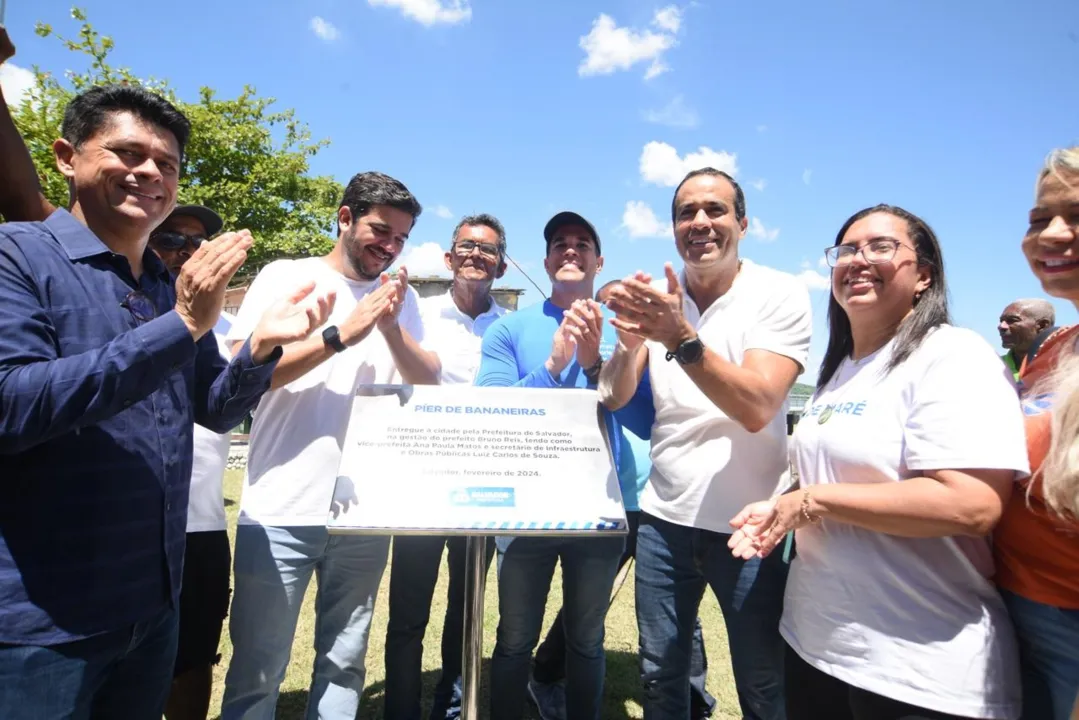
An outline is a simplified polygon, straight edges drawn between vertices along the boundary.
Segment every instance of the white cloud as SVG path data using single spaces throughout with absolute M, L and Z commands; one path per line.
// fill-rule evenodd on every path
M 5 63 L 0 66 L 0 86 L 3 90 L 4 98 L 10 108 L 15 108 L 19 106 L 35 83 L 35 77 L 33 71 L 9 63 Z
M 749 224 L 747 232 L 750 236 L 759 241 L 765 243 L 773 242 L 778 238 L 780 231 L 778 228 L 767 228 L 759 218 L 753 217 Z
M 681 26 L 681 12 L 676 6 L 669 6 L 656 12 L 652 22 L 659 30 L 644 29 L 638 30 L 626 27 L 619 27 L 611 16 L 601 13 L 594 22 L 590 32 L 579 39 L 579 45 L 587 54 L 577 69 L 580 76 L 602 75 L 624 70 L 645 62 L 650 63 L 644 76 L 647 81 L 670 69 L 662 58 L 663 54 L 677 44 L 675 37 Z
M 672 5 L 664 8 L 656 12 L 653 21 L 655 26 L 672 34 L 677 34 L 681 26 L 682 12 L 678 7 Z
M 412 247 L 403 254 L 393 268 L 398 268 L 403 265 L 407 268 L 410 277 L 423 277 L 436 276 L 449 277 L 451 273 L 446 269 L 444 259 L 445 251 L 437 242 L 427 242 Z
M 444 219 L 451 219 L 453 215 L 452 211 L 448 207 L 444 205 L 438 205 L 433 208 L 433 213 L 438 217 Z
M 803 269 L 796 277 L 802 281 L 812 291 L 828 291 L 831 287 L 831 279 L 829 275 L 823 274 L 811 269 Z
M 321 40 L 328 42 L 332 42 L 338 39 L 340 35 L 336 27 L 329 22 L 318 16 L 314 16 L 310 22 L 310 28 Z
M 828 262 L 826 257 L 822 254 L 818 261 L 818 267 L 823 268 L 829 268 Z
M 802 179 L 805 185 L 810 185 L 811 181 L 812 173 L 812 169 L 805 169 L 802 175 Z
M 663 142 L 653 141 L 644 145 L 639 163 L 642 178 L 647 182 L 670 187 L 677 186 L 688 172 L 705 167 L 710 167 L 726 172 L 732 176 L 737 174 L 737 155 L 723 151 L 716 151 L 703 145 L 695 152 L 688 153 L 682 158 L 674 147 Z
M 377 6 L 394 7 L 400 9 L 403 15 L 417 21 L 423 25 L 428 26 L 439 24 L 447 24 L 451 25 L 469 21 L 472 15 L 472 11 L 468 0 L 368 0 L 368 5 Z
M 682 95 L 677 95 L 663 108 L 656 110 L 650 110 L 645 113 L 644 118 L 647 122 L 675 128 L 688 129 L 696 127 L 699 123 L 699 116 L 693 109 L 686 106 Z
M 767 185 L 767 181 L 764 179 L 759 179 L 750 181 L 750 185 L 760 192 L 764 191 Z
M 631 238 L 653 237 L 660 238 L 670 238 L 672 233 L 670 224 L 661 222 L 647 203 L 640 201 L 630 201 L 626 203 L 622 219 L 622 227 L 627 229 Z

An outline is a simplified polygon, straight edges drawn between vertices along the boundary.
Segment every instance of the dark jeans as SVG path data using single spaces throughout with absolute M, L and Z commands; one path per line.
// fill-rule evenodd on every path
M 785 677 L 787 716 L 791 720 L 969 720 L 964 718 L 905 704 L 852 686 L 824 673 L 809 665 L 787 645 L 785 653 Z
M 430 720 L 442 720 L 447 717 L 456 717 L 460 703 L 460 677 L 462 669 L 466 537 L 394 536 L 390 582 L 389 617 L 385 653 L 386 672 L 384 710 L 386 720 L 420 720 L 421 712 L 423 642 L 444 548 L 448 548 L 449 585 L 441 648 L 442 662 L 441 676 L 435 690 Z M 486 569 L 489 565 L 495 550 L 495 541 L 489 537 L 486 544 Z
M 710 585 L 717 598 L 726 623 L 734 678 L 742 714 L 746 720 L 784 720 L 783 667 L 783 643 L 778 630 L 788 569 L 781 552 L 773 552 L 768 558 L 743 561 L 733 557 L 727 545 L 730 535 L 673 524 L 642 513 L 638 532 L 636 568 L 636 602 L 644 699 L 645 720 L 682 720 L 690 716 L 690 677 L 693 630 L 704 588 Z
M 1023 694 L 1023 720 L 1068 720 L 1079 693 L 1079 610 L 1057 608 L 1002 590 L 1001 595 L 1007 606 L 1016 631 L 1019 643 Z
M 587 537 L 517 537 L 507 544 L 502 537 L 498 545 L 499 619 L 496 644 L 491 659 L 491 720 L 519 720 L 523 717 L 532 652 L 539 640 L 547 598 L 556 564 L 561 564 L 567 657 L 566 707 L 568 720 L 600 720 L 605 670 L 604 635 L 606 615 L 618 561 L 624 549 L 624 536 Z
M 4 720 L 114 720 L 161 720 L 170 688 L 178 634 L 177 613 L 168 607 L 148 619 L 125 628 L 82 640 L 53 646 L 23 646 L 0 644 L 0 717 Z
M 566 649 L 562 613 L 560 609 L 544 641 L 536 651 L 533 674 L 536 681 L 542 683 L 554 683 L 565 679 L 565 663 Z M 714 710 L 717 701 L 706 691 L 707 669 L 707 659 L 704 646 L 702 625 L 698 616 L 695 623 L 690 668 L 691 719 L 709 717 Z M 638 530 L 641 513 L 637 511 L 626 511 L 628 530 L 625 549 L 618 565 L 619 572 L 630 559 L 636 556 Z

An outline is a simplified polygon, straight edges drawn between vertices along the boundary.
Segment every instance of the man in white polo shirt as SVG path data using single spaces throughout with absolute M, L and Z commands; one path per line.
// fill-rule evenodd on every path
M 315 622 L 315 657 L 306 716 L 329 720 L 355 720 L 365 679 L 365 657 L 374 605 L 389 550 L 389 536 L 329 535 L 326 527 L 352 404 L 358 386 L 390 383 L 398 373 L 408 384 L 436 384 L 441 370 L 437 356 L 421 348 L 423 331 L 415 291 L 408 287 L 404 267 L 393 280 L 385 272 L 399 256 L 422 207 L 402 183 L 381 173 L 368 172 L 354 176 L 346 188 L 338 212 L 338 242 L 328 256 L 274 261 L 263 269 L 249 289 L 229 337 L 243 338 L 260 309 L 293 287 L 314 284 L 319 291 L 337 293 L 327 325 L 313 338 L 289 347 L 276 367 L 271 388 L 255 410 L 235 548 L 234 574 L 235 588 L 229 625 L 234 652 L 227 674 L 221 715 L 224 720 L 272 719 L 288 663 L 302 600 L 313 575 L 318 574 Z
M 676 190 L 671 206 L 676 246 L 685 268 L 679 276 L 668 263 L 664 278 L 653 283 L 643 272 L 627 279 L 609 295 L 620 342 L 601 373 L 600 392 L 605 405 L 614 411 L 630 401 L 645 371 L 649 371 L 656 416 L 651 435 L 653 470 L 642 495 L 636 570 L 636 601 L 647 718 L 688 718 L 691 639 L 699 602 L 706 585 L 712 588 L 724 613 L 742 716 L 750 720 L 780 720 L 785 717 L 782 644 L 778 629 L 788 568 L 781 553 L 748 561 L 735 560 L 727 547 L 731 518 L 755 496 L 766 497 L 777 489 L 788 466 L 784 406 L 788 392 L 806 363 L 811 331 L 811 308 L 807 288 L 794 277 L 739 258 L 738 247 L 747 226 L 743 191 L 727 173 L 708 168 L 689 173 Z
M 448 595 L 441 644 L 442 669 L 428 717 L 432 720 L 460 717 L 460 680 L 462 659 L 466 537 L 394 536 L 390 580 L 389 615 L 385 654 L 386 677 L 384 707 L 385 720 L 418 720 L 421 710 L 423 642 L 444 547 L 449 571 Z M 484 331 L 507 312 L 491 296 L 492 285 L 505 273 L 506 240 L 503 225 L 489 213 L 463 217 L 453 232 L 450 250 L 445 253 L 445 263 L 454 278 L 450 292 L 419 301 L 425 336 L 424 346 L 438 355 L 442 366 L 441 383 L 472 385 L 481 360 L 481 343 Z M 495 544 L 487 543 L 487 562 L 493 557 Z

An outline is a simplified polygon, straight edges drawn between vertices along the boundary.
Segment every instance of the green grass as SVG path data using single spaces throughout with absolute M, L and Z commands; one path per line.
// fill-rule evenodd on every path
M 631 571 L 608 613 L 606 632 L 607 668 L 603 718 L 607 720 L 643 717 L 637 659 L 637 637 L 633 593 L 633 577 Z M 733 720 L 740 717 L 731 671 L 725 627 L 716 599 L 707 591 L 700 610 L 709 662 L 708 690 L 719 700 L 715 720 Z M 291 660 L 281 691 L 277 714 L 278 720 L 299 720 L 303 717 L 314 654 L 312 646 L 314 619 L 313 603 L 315 590 L 313 582 L 306 596 L 292 650 Z M 366 687 L 358 716 L 360 720 L 381 719 L 384 676 L 384 646 L 387 618 L 389 566 L 380 588 L 368 650 Z M 438 674 L 442 619 L 444 615 L 447 579 L 444 565 L 435 593 L 430 624 L 426 633 L 424 658 L 425 714 Z M 483 718 L 487 717 L 487 674 L 498 619 L 497 592 L 493 562 L 487 582 L 484 627 L 484 688 L 481 704 Z M 225 493 L 230 536 L 233 540 L 242 480 L 242 471 L 229 470 L 225 479 Z M 222 661 L 215 669 L 215 681 L 210 717 L 218 718 L 225 673 L 233 651 L 226 628 L 221 647 Z M 544 633 L 560 605 L 561 589 L 560 575 L 556 573 L 548 603 Z M 536 718 L 530 709 L 525 718 Z

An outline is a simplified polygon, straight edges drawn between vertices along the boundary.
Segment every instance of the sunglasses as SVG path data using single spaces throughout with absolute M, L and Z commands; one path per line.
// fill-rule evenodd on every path
M 137 290 L 131 290 L 121 303 L 121 306 L 127 309 L 135 320 L 140 324 L 152 320 L 157 317 L 157 310 L 152 300 L 144 292 Z
M 197 250 L 202 243 L 206 241 L 205 237 L 194 235 L 186 235 L 182 233 L 174 231 L 164 231 L 151 235 L 150 242 L 156 247 L 162 250 L 171 251 L 177 251 L 190 244 L 193 250 Z

